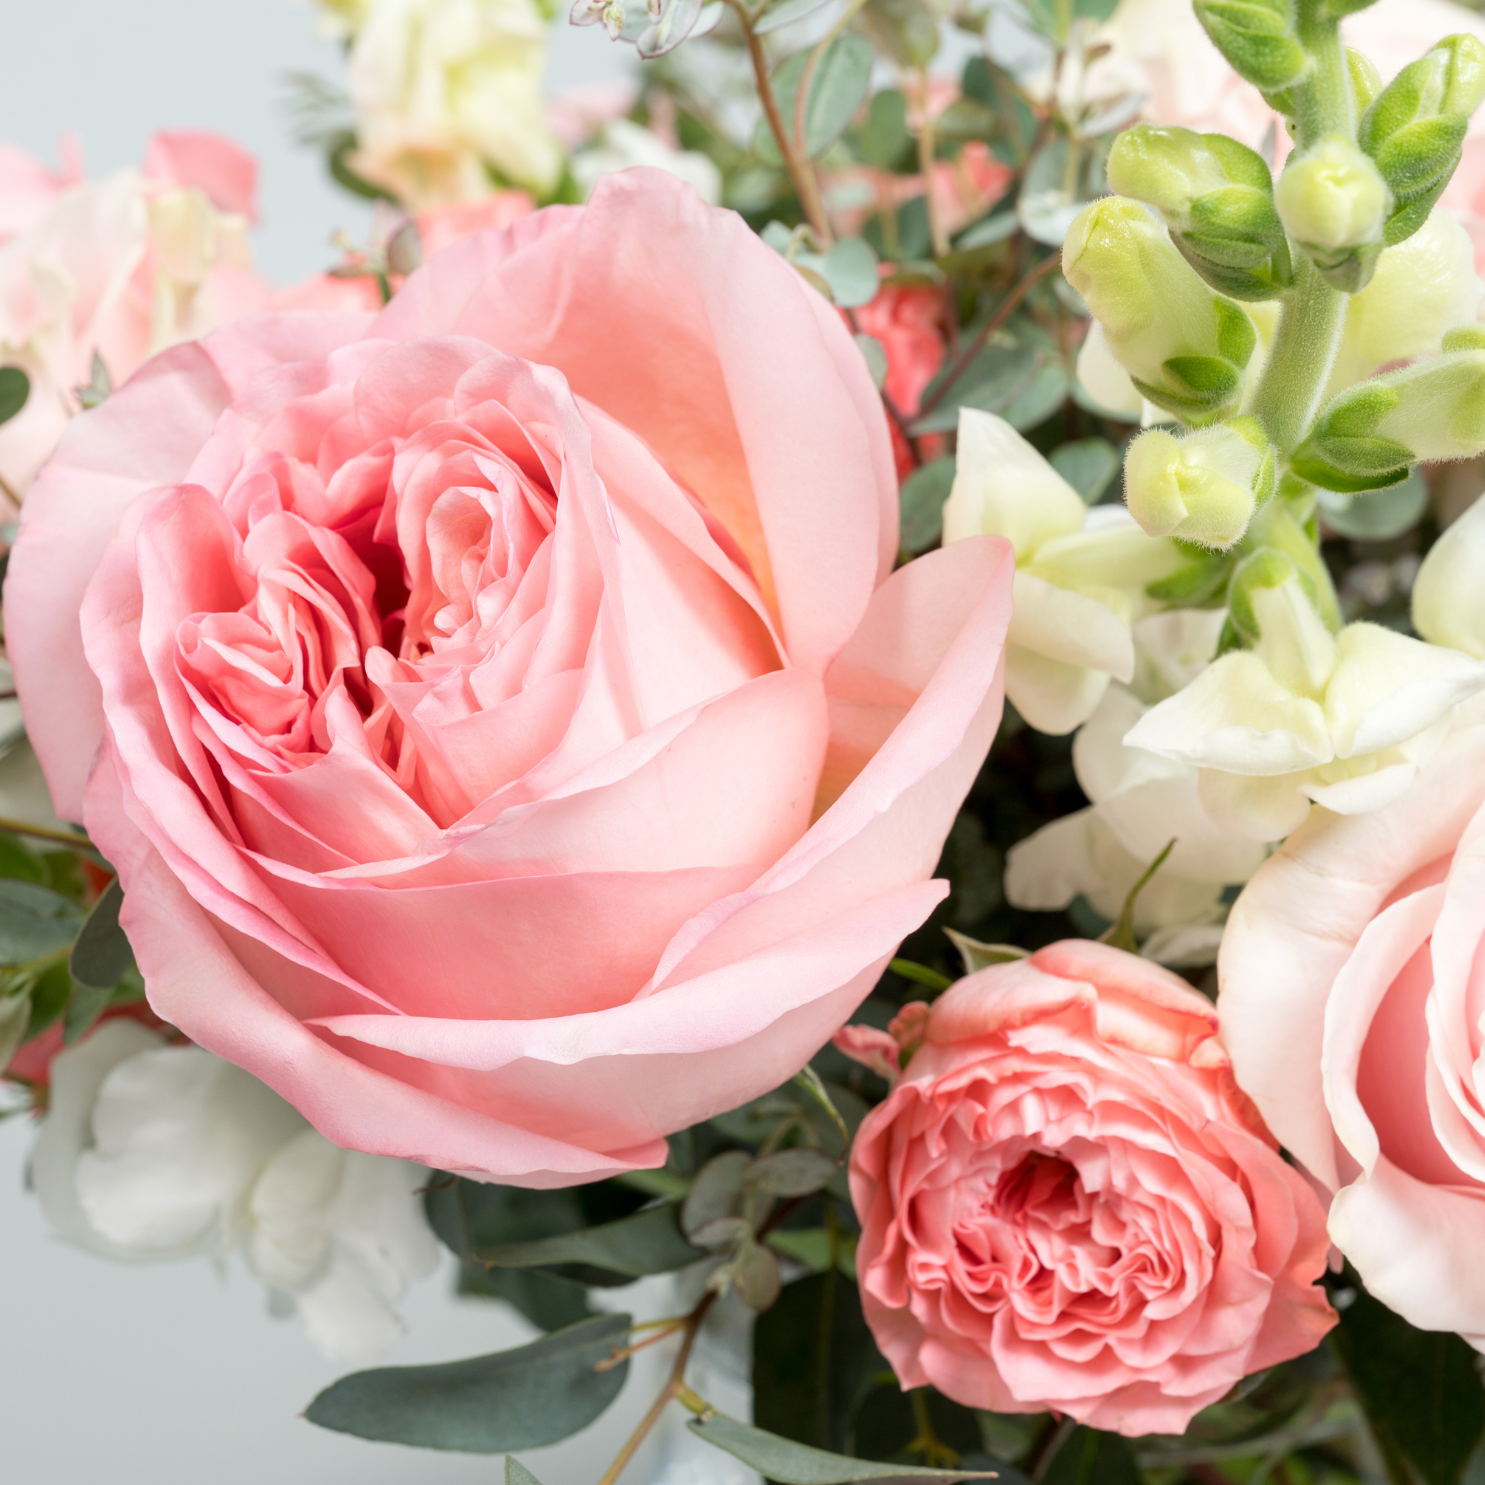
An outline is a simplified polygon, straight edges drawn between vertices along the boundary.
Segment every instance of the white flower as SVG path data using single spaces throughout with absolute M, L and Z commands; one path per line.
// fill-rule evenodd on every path
M 586 200 L 602 176 L 633 167 L 652 167 L 666 172 L 686 182 L 711 206 L 721 205 L 722 176 L 714 162 L 702 152 L 675 150 L 653 131 L 626 119 L 615 119 L 605 126 L 599 143 L 573 156 L 571 163 L 572 174 Z
M 1305 595 L 1296 576 L 1269 586 L 1252 585 L 1246 595 L 1259 634 L 1253 648 L 1224 654 L 1180 692 L 1147 712 L 1126 735 L 1125 743 L 1198 768 L 1200 801 L 1212 821 L 1259 842 L 1279 840 L 1303 822 L 1312 801 L 1344 815 L 1380 808 L 1402 794 L 1447 733 L 1456 705 L 1485 689 L 1485 665 L 1457 651 L 1425 643 L 1370 623 L 1352 623 L 1332 637 Z
M 491 168 L 512 183 L 545 193 L 554 187 L 562 171 L 562 153 L 544 118 L 542 88 L 548 45 L 548 24 L 535 0 L 373 0 L 359 22 L 348 60 L 348 88 L 357 123 L 358 148 L 349 163 L 366 179 L 391 191 L 410 212 L 478 198 L 492 190 Z
M 1479 499 L 1438 538 L 1419 568 L 1412 592 L 1412 616 L 1415 629 L 1427 641 L 1462 651 L 1480 660 L 1485 660 L 1485 499 Z
M 334 1360 L 354 1365 L 380 1356 L 404 1329 L 395 1308 L 408 1283 L 434 1270 L 438 1250 L 415 1192 L 426 1172 L 409 1162 L 347 1151 L 331 1144 L 285 1101 L 249 1074 L 196 1046 L 173 1046 L 135 1022 L 119 1019 L 104 1024 L 80 1045 L 60 1053 L 52 1064 L 50 1106 L 33 1154 L 32 1180 L 44 1211 L 60 1237 L 96 1253 L 128 1262 L 240 1253 L 279 1303 L 297 1311 L 313 1344 Z
M 1142 951 L 1167 963 L 1206 964 L 1215 960 L 1226 888 L 1246 881 L 1268 855 L 1265 847 L 1213 824 L 1199 802 L 1196 769 L 1126 745 L 1123 738 L 1147 711 L 1146 700 L 1166 696 L 1183 685 L 1211 660 L 1225 615 L 1223 611 L 1178 610 L 1145 618 L 1135 626 L 1138 661 L 1133 688 L 1112 684 L 1073 742 L 1073 764 L 1079 783 L 1093 804 L 1046 826 L 1009 850 L 1004 891 L 1014 906 L 1037 910 L 1060 910 L 1080 894 L 1104 917 L 1114 919 L 1139 877 L 1173 838 L 1173 851 L 1136 900 L 1135 929 L 1140 935 L 1160 933 Z
M 981 533 L 1007 537 L 1015 551 L 1014 607 L 1006 652 L 1006 693 L 1019 712 L 1034 728 L 1050 734 L 1068 733 L 1092 713 L 1112 678 L 1131 680 L 1136 662 L 1129 626 L 1146 605 L 1144 586 L 1173 572 L 1184 560 L 1170 543 L 1145 536 L 1121 507 L 1100 507 L 1090 512 L 1076 492 L 1004 419 L 965 408 L 960 414 L 956 477 L 944 510 L 944 544 Z

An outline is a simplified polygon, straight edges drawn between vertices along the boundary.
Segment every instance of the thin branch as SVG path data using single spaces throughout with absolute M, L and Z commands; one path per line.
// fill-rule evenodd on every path
M 935 133 L 930 107 L 930 85 L 927 69 L 919 70 L 920 106 L 921 113 L 917 139 L 919 171 L 924 183 L 926 213 L 929 224 L 933 255 L 937 259 L 948 256 L 949 242 L 934 191 L 933 167 L 935 162 Z
M 87 836 L 72 831 L 37 825 L 0 816 L 0 830 L 13 834 L 57 843 L 81 850 L 94 850 L 93 844 Z
M 1014 286 L 998 306 L 987 323 L 960 353 L 935 392 L 921 404 L 918 416 L 923 417 L 941 402 L 988 341 L 1006 322 L 1034 286 L 1061 265 L 1061 253 L 1057 251 L 1048 256 Z

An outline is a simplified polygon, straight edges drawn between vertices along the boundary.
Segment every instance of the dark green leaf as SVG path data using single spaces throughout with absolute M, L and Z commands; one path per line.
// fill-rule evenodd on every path
M 744 1176 L 752 1158 L 744 1151 L 728 1151 L 714 1157 L 705 1164 L 694 1179 L 681 1210 L 680 1228 L 686 1232 L 694 1231 L 719 1218 L 736 1214 L 740 1203 Z
M 586 1290 L 581 1284 L 540 1270 L 510 1269 L 485 1270 L 480 1264 L 465 1264 L 460 1271 L 457 1291 L 462 1295 L 503 1300 L 512 1305 L 534 1324 L 545 1331 L 554 1331 L 581 1322 L 593 1313 L 587 1301 Z
M 841 135 L 865 99 L 869 84 L 873 56 L 870 43 L 860 36 L 842 35 L 833 40 L 815 67 L 805 108 L 804 129 L 805 152 L 817 158 Z M 788 57 L 776 70 L 772 79 L 784 128 L 793 136 L 795 113 L 795 97 L 812 51 L 809 47 Z M 782 164 L 782 157 L 765 119 L 759 124 L 754 146 L 755 152 L 769 164 Z
M 74 903 L 47 888 L 25 881 L 0 879 L 0 964 L 15 965 L 30 962 L 66 948 L 74 940 L 83 918 L 82 910 Z
M 862 15 L 865 25 L 880 48 L 903 68 L 924 67 L 937 52 L 940 42 L 938 15 L 922 0 L 869 0 Z
M 0 370 L 0 424 L 4 424 L 14 417 L 24 408 L 30 394 L 30 381 L 26 372 L 17 366 L 2 366 Z
M 1353 1300 L 1341 1312 L 1341 1324 L 1332 1334 L 1377 1442 L 1398 1485 L 1419 1479 L 1426 1485 L 1456 1485 L 1485 1430 L 1485 1394 L 1471 1347 L 1456 1335 L 1417 1330 L 1358 1286 Z
M 999 409 L 999 415 L 1016 430 L 1023 431 L 1036 427 L 1054 413 L 1068 395 L 1069 379 L 1063 365 L 1050 360 L 1040 368 L 1030 382 Z
M 32 987 L 30 1019 L 24 1037 L 28 1041 L 46 1030 L 56 1022 L 67 1008 L 72 994 L 73 983 L 65 963 L 58 962 L 38 976 Z
M 1043 1479 L 1043 1485 L 1142 1485 L 1140 1472 L 1127 1443 L 1116 1435 L 1080 1426 L 1073 1431 L 1051 1461 Z
M 950 431 L 957 427 L 959 408 L 965 406 L 998 413 L 1027 389 L 1043 356 L 1035 346 L 1022 343 L 997 343 L 986 347 L 959 376 L 948 393 L 931 412 L 916 420 L 909 431 L 915 436 L 926 433 Z M 933 396 L 937 389 L 931 384 L 925 396 Z
M 506 1461 L 506 1476 L 505 1485 L 541 1485 L 534 1475 L 514 1458 L 508 1457 Z
M 849 237 L 838 241 L 818 263 L 817 268 L 829 286 L 834 303 L 843 308 L 852 308 L 867 304 L 876 296 L 880 282 L 877 257 L 869 245 L 860 237 Z
M 98 989 L 111 989 L 135 963 L 128 940 L 119 924 L 119 913 L 123 900 L 122 889 L 116 877 L 100 897 L 79 932 L 70 954 L 69 965 L 72 975 L 82 985 Z
M 899 543 L 903 551 L 915 556 L 927 550 L 941 539 L 944 504 L 950 493 L 956 469 L 955 459 L 951 456 L 932 460 L 914 471 L 902 485 L 900 495 L 901 521 Z
M 1091 505 L 1098 503 L 1120 466 L 1120 457 L 1117 449 L 1108 440 L 1096 437 L 1077 440 L 1062 445 L 1053 451 L 1050 461 L 1059 474 Z
M 823 1188 L 837 1172 L 838 1161 L 820 1150 L 801 1147 L 778 1150 L 753 1161 L 747 1172 L 747 1179 L 772 1195 L 789 1198 L 811 1194 Z
M 608 1224 L 532 1241 L 504 1244 L 480 1250 L 477 1257 L 490 1267 L 527 1268 L 569 1264 L 578 1264 L 631 1277 L 671 1272 L 706 1256 L 684 1239 L 677 1224 L 677 1207 L 669 1203 L 649 1208 Z
M 966 1470 L 948 1471 L 898 1464 L 873 1463 L 819 1450 L 775 1435 L 720 1414 L 690 1420 L 687 1427 L 703 1439 L 738 1458 L 780 1485 L 846 1485 L 859 1481 L 895 1482 L 899 1485 L 914 1485 L 918 1482 L 957 1481 L 979 1478 L 995 1478 L 995 1472 Z
M 748 1238 L 743 1242 L 733 1266 L 733 1276 L 738 1296 L 747 1307 L 756 1312 L 765 1312 L 774 1305 L 780 1294 L 781 1278 L 777 1255 L 770 1249 Z
M 69 1045 L 75 1044 L 92 1029 L 112 998 L 112 987 L 97 987 L 78 983 L 75 988 L 66 1006 L 64 1022 L 64 1042 Z
M 628 1359 L 602 1371 L 596 1369 L 627 1338 L 630 1316 L 605 1314 L 510 1351 L 440 1365 L 374 1369 L 344 1377 L 316 1396 L 304 1416 L 320 1426 L 364 1438 L 430 1448 L 492 1453 L 541 1447 L 571 1436 L 599 1416 L 617 1396 L 628 1373 Z
M 866 121 L 856 136 L 856 150 L 863 162 L 883 170 L 890 170 L 908 165 L 914 157 L 913 142 L 907 128 L 907 100 L 898 89 L 886 89 L 873 95 L 868 106 Z
M 45 871 L 41 860 L 16 835 L 0 832 L 0 879 L 13 879 L 42 883 L 45 878 Z
M 784 0 L 781 4 L 772 6 L 755 25 L 754 29 L 757 34 L 767 34 L 792 24 L 822 8 L 830 0 Z

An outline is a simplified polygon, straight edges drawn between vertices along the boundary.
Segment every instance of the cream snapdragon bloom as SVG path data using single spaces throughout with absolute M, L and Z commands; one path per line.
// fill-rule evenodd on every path
M 1145 536 L 1122 507 L 1087 508 L 1078 493 L 1007 422 L 989 413 L 964 408 L 960 413 L 956 476 L 943 513 L 943 544 L 982 534 L 1007 537 L 1015 551 L 1014 607 L 1006 650 L 1006 695 L 1031 726 L 1050 734 L 1069 733 L 1092 714 L 1112 679 L 1131 681 L 1136 661 L 1130 625 L 1147 609 L 1144 587 L 1174 572 L 1185 560 L 1170 542 Z
M 409 212 L 476 199 L 493 189 L 492 169 L 505 181 L 543 194 L 555 187 L 563 168 L 562 152 L 544 117 L 542 90 L 548 45 L 548 23 L 535 0 L 371 0 L 360 15 L 348 58 L 348 87 L 357 125 L 358 147 L 349 163 L 363 178 L 392 192 Z
M 1415 629 L 1425 640 L 1464 652 L 1478 660 L 1485 660 L 1485 498 L 1479 498 L 1443 533 L 1429 551 L 1418 572 L 1412 592 L 1412 616 Z
M 1332 636 L 1295 577 L 1248 593 L 1260 634 L 1253 648 L 1225 653 L 1182 690 L 1146 713 L 1127 734 L 1125 744 L 1200 769 L 1199 792 L 1204 811 L 1216 824 L 1257 841 L 1280 840 L 1305 820 L 1313 801 L 1339 814 L 1358 814 L 1381 808 L 1402 794 L 1448 734 L 1458 705 L 1485 690 L 1485 664 L 1455 649 L 1425 643 L 1372 623 L 1354 622 Z
M 353 1365 L 378 1357 L 404 1332 L 396 1307 L 409 1283 L 434 1271 L 439 1251 L 416 1192 L 427 1172 L 410 1162 L 344 1150 L 330 1143 L 284 1100 L 248 1073 L 196 1046 L 168 1046 L 161 1036 L 130 1020 L 116 1019 L 101 1026 L 82 1043 L 59 1054 L 52 1065 L 50 1105 L 33 1153 L 31 1181 L 56 1235 L 103 1257 L 139 1262 L 239 1253 L 268 1288 L 276 1309 L 297 1313 L 312 1343 L 333 1360 Z
M 1172 851 L 1136 900 L 1135 931 L 1150 937 L 1141 950 L 1146 956 L 1185 966 L 1215 962 L 1227 888 L 1247 881 L 1269 853 L 1262 845 L 1212 823 L 1201 806 L 1196 768 L 1125 744 L 1124 738 L 1152 706 L 1184 687 L 1212 661 L 1226 612 L 1219 610 L 1175 610 L 1146 617 L 1134 625 L 1137 668 L 1131 685 L 1112 683 L 1074 740 L 1071 757 L 1079 784 L 1092 804 L 1050 823 L 1011 848 L 1006 863 L 1005 892 L 1012 905 L 1029 910 L 1060 910 L 1081 894 L 1100 915 L 1113 920 L 1144 871 L 1172 839 Z

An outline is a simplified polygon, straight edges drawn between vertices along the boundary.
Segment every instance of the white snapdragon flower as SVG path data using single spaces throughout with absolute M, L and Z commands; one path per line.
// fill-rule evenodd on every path
M 1092 714 L 1111 679 L 1131 680 L 1136 662 L 1130 627 L 1146 606 L 1144 587 L 1176 570 L 1184 560 L 1170 543 L 1145 536 L 1121 507 L 1087 508 L 1078 493 L 1007 422 L 989 413 L 964 408 L 960 414 L 956 476 L 944 510 L 944 544 L 978 534 L 1004 535 L 1015 551 L 1014 607 L 1006 651 L 1006 693 L 1019 712 L 1036 729 L 1051 734 L 1066 734 Z
M 573 156 L 571 163 L 572 172 L 585 200 L 602 176 L 633 167 L 649 167 L 659 169 L 686 182 L 711 206 L 721 205 L 722 183 L 721 174 L 715 163 L 702 152 L 674 149 L 655 132 L 627 119 L 615 119 L 606 124 L 598 143 Z
M 348 89 L 356 118 L 358 148 L 349 163 L 364 178 L 391 191 L 410 212 L 480 198 L 492 190 L 491 168 L 512 183 L 545 193 L 555 186 L 563 169 L 562 151 L 545 120 L 542 91 L 550 28 L 535 0 L 373 0 L 359 17 L 348 60 Z
M 347 1151 L 330 1143 L 284 1100 L 245 1071 L 196 1046 L 168 1046 L 159 1035 L 130 1020 L 106 1022 L 80 1045 L 60 1053 L 52 1064 L 50 1105 L 32 1157 L 32 1181 L 45 1213 L 59 1237 L 100 1255 L 130 1262 L 240 1253 L 269 1290 L 275 1310 L 297 1312 L 313 1344 L 333 1360 L 356 1365 L 380 1356 L 404 1330 L 396 1306 L 408 1284 L 436 1267 L 438 1249 L 415 1192 L 426 1172 L 409 1162 Z
M 1214 825 L 1200 805 L 1197 769 L 1124 744 L 1124 738 L 1154 703 L 1184 686 L 1212 661 L 1225 615 L 1223 610 L 1177 610 L 1144 618 L 1133 627 L 1138 662 L 1132 686 L 1113 683 L 1074 740 L 1072 754 L 1078 782 L 1093 804 L 1047 825 L 1009 850 L 1004 889 L 1012 904 L 1030 910 L 1059 910 L 1081 894 L 1099 914 L 1113 920 L 1143 872 L 1173 838 L 1176 845 L 1136 901 L 1135 932 L 1150 936 L 1143 953 L 1182 966 L 1213 963 L 1220 938 L 1226 888 L 1245 882 L 1268 854 L 1262 845 Z
M 1479 660 L 1485 660 L 1485 499 L 1479 499 L 1436 540 L 1419 569 L 1412 592 L 1412 614 L 1415 630 L 1429 642 L 1462 651 Z
M 1253 648 L 1225 653 L 1180 692 L 1148 711 L 1125 736 L 1126 744 L 1199 769 L 1200 802 L 1213 822 L 1259 842 L 1279 840 L 1303 822 L 1312 801 L 1342 815 L 1379 809 L 1405 790 L 1448 732 L 1456 706 L 1485 689 L 1485 665 L 1460 651 L 1426 643 L 1371 623 L 1357 622 L 1332 635 L 1309 600 L 1291 564 L 1274 554 L 1259 554 L 1265 566 L 1245 583 L 1240 569 L 1230 601 L 1254 639 Z

